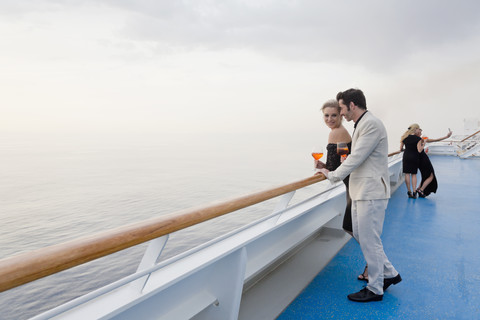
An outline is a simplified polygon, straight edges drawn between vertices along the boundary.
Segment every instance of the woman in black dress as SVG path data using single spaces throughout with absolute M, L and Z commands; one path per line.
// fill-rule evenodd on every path
M 404 149 L 403 158 L 403 172 L 405 175 L 405 182 L 407 189 L 407 194 L 409 198 L 416 198 L 416 191 L 417 179 L 416 175 L 420 164 L 420 153 L 423 149 L 422 140 L 420 137 L 422 131 L 418 124 L 412 124 L 405 133 L 401 136 L 400 152 Z
M 420 184 L 416 191 L 420 197 L 424 198 L 431 193 L 436 193 L 438 186 L 435 174 L 434 169 L 429 158 L 424 149 L 425 147 L 425 143 L 437 142 L 449 138 L 453 133 L 449 130 L 448 134 L 444 137 L 436 139 L 428 139 L 426 136 L 422 141 L 421 151 L 419 155 L 419 168 L 421 173 L 422 179 Z M 421 128 L 420 133 L 421 135 Z
M 351 136 L 342 124 L 342 118 L 340 114 L 340 106 L 336 100 L 329 100 L 323 105 L 322 110 L 325 123 L 331 130 L 328 137 L 327 154 L 326 164 L 320 161 L 315 161 L 315 168 L 321 168 L 325 167 L 329 170 L 334 171 L 341 163 L 341 157 L 337 153 L 337 143 L 343 142 L 347 143 L 350 154 L 351 144 Z M 353 233 L 351 215 L 351 200 L 348 191 L 348 182 L 349 176 L 344 180 L 347 190 L 347 205 L 344 217 L 343 229 L 353 237 Z
M 322 110 L 325 123 L 331 130 L 328 137 L 327 154 L 326 164 L 320 161 L 315 161 L 315 168 L 321 168 L 326 167 L 328 170 L 333 171 L 341 164 L 341 156 L 337 154 L 337 143 L 346 142 L 350 153 L 351 149 L 351 136 L 342 124 L 342 118 L 340 114 L 340 106 L 336 100 L 329 100 L 323 105 Z M 353 237 L 353 233 L 351 213 L 351 200 L 348 189 L 349 175 L 343 181 L 346 186 L 346 201 L 347 203 L 344 216 L 343 225 L 342 224 L 343 229 Z M 363 274 L 359 275 L 358 279 L 368 281 L 368 271 L 366 266 Z

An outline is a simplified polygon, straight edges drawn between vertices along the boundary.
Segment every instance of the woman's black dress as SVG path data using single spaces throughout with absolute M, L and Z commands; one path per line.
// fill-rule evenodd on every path
M 421 173 L 422 179 L 420 186 L 422 186 L 425 180 L 433 173 L 433 179 L 423 192 L 426 196 L 433 192 L 434 193 L 436 193 L 438 186 L 435 174 L 434 169 L 428 156 L 424 151 L 422 151 L 419 156 L 420 160 L 419 168 Z
M 331 143 L 327 145 L 327 154 L 326 167 L 329 171 L 333 171 L 339 167 L 341 163 L 340 159 L 341 157 L 337 153 L 337 144 Z M 347 203 L 344 216 L 343 225 L 343 229 L 348 231 L 353 232 L 352 224 L 351 209 L 351 204 L 352 202 L 349 193 L 349 175 L 343 181 L 346 186 L 346 199 Z M 351 143 L 352 142 L 348 143 L 349 155 L 351 152 Z
M 403 155 L 403 173 L 412 174 L 416 174 L 420 165 L 420 156 L 417 148 L 417 144 L 422 139 L 418 136 L 414 135 L 408 135 L 403 141 L 405 148 Z

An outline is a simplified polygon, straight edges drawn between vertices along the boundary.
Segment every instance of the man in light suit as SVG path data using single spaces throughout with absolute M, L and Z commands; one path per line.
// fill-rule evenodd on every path
M 361 302 L 378 301 L 383 299 L 383 293 L 390 285 L 399 283 L 402 279 L 388 259 L 384 252 L 381 237 L 383 227 L 385 212 L 390 196 L 390 188 L 388 166 L 388 144 L 386 130 L 382 122 L 367 110 L 365 97 L 362 91 L 358 89 L 351 89 L 338 93 L 337 100 L 341 107 L 341 114 L 346 120 L 355 122 L 351 153 L 347 158 L 336 170 L 331 172 L 326 169 L 319 169 L 331 182 L 341 181 L 350 174 L 349 190 L 352 201 L 352 214 L 353 234 L 359 243 L 368 266 L 368 285 L 358 292 L 348 295 L 349 300 Z

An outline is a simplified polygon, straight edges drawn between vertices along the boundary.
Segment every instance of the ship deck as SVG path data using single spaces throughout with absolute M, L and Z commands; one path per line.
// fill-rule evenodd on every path
M 365 263 L 358 244 L 352 239 L 342 249 L 290 305 L 284 311 L 277 319 L 290 319 L 480 319 L 480 210 L 477 204 L 480 194 L 480 160 L 445 156 L 430 156 L 435 169 L 439 186 L 437 193 L 424 198 L 414 199 L 407 198 L 405 185 L 400 186 L 389 201 L 382 238 L 386 254 L 404 279 L 400 284 L 391 286 L 384 295 L 383 300 L 378 302 L 360 303 L 349 301 L 346 296 L 363 288 L 366 283 L 355 278 L 363 271 Z

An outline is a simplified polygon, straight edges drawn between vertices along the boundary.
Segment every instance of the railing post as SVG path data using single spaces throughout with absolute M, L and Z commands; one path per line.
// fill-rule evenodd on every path
M 151 267 L 155 265 L 158 258 L 161 254 L 168 240 L 169 236 L 170 235 L 167 235 L 151 240 L 148 245 L 136 272 L 140 272 Z M 144 277 L 137 280 L 132 283 L 132 287 L 133 286 L 140 291 L 142 290 L 148 280 L 149 276 L 148 275 Z
M 153 266 L 163 250 L 170 235 L 166 235 L 161 237 L 154 239 L 150 241 L 142 259 L 137 269 L 137 273 Z
M 273 211 L 273 214 L 278 213 L 283 210 L 285 210 L 288 206 L 289 203 L 293 197 L 296 192 L 297 191 L 292 191 L 281 196 L 279 201 L 275 207 Z M 274 223 L 275 225 L 278 221 L 281 215 L 282 214 L 279 214 L 274 217 Z

